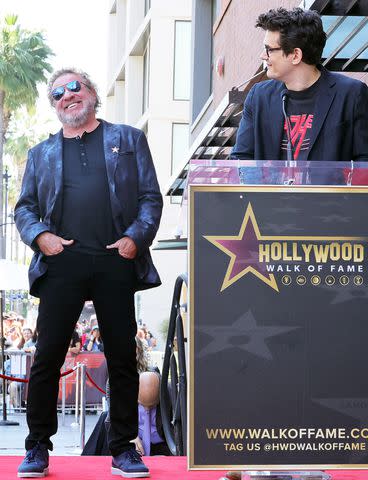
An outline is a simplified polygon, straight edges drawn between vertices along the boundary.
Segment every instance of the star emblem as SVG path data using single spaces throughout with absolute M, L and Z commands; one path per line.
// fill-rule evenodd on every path
M 264 326 L 258 325 L 253 313 L 249 310 L 238 318 L 229 329 L 229 325 L 223 326 L 216 326 L 212 325 L 209 329 L 207 324 L 201 327 L 196 327 L 197 331 L 210 336 L 212 340 L 197 354 L 198 358 L 204 357 L 212 354 L 216 354 L 222 351 L 237 348 L 261 358 L 269 360 L 273 360 L 272 354 L 267 344 L 266 340 L 277 335 L 285 334 L 300 328 L 295 326 Z
M 220 290 L 221 292 L 233 284 L 248 273 L 251 273 L 278 292 L 280 292 L 274 275 L 268 272 L 266 264 L 259 261 L 259 244 L 263 242 L 272 241 L 318 241 L 322 242 L 341 241 L 367 241 L 368 237 L 348 236 L 335 237 L 323 236 L 265 235 L 261 235 L 252 207 L 249 201 L 238 235 L 228 236 L 204 235 L 202 236 L 231 258 Z M 334 277 L 330 276 L 325 281 L 330 286 L 334 284 Z M 299 284 L 303 286 L 305 282 Z
M 356 285 L 354 282 L 354 277 L 349 281 L 351 282 L 349 286 L 345 286 L 342 290 L 338 284 L 335 288 L 328 285 L 322 287 L 322 288 L 331 292 L 335 296 L 330 300 L 330 304 L 333 305 L 351 301 L 355 301 L 359 299 L 366 302 L 368 298 L 368 292 L 366 288 L 359 288 L 360 285 Z
M 119 153 L 119 147 L 115 146 L 111 148 L 113 154 L 114 153 Z
M 258 243 L 264 239 L 260 233 L 259 229 L 251 204 L 249 203 L 238 235 L 232 236 L 205 236 L 203 237 L 231 257 L 220 292 L 224 290 L 248 273 L 252 273 L 261 280 L 278 292 L 279 290 L 274 275 L 267 273 L 265 265 L 259 262 Z

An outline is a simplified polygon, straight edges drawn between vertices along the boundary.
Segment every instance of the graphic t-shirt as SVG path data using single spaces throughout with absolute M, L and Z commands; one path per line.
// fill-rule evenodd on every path
M 313 124 L 315 106 L 315 102 L 320 84 L 321 76 L 314 84 L 307 89 L 302 91 L 296 91 L 288 90 L 288 96 L 286 100 L 286 112 L 290 120 L 292 145 L 294 160 L 307 160 L 310 145 L 310 141 Z M 284 121 L 283 136 L 281 146 L 281 160 L 287 160 L 287 145 L 288 141 L 286 121 Z

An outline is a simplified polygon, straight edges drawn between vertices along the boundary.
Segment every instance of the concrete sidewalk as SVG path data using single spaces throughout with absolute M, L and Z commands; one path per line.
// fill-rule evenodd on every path
M 62 423 L 62 417 L 59 413 L 58 418 L 59 427 L 57 434 L 51 438 L 55 449 L 49 454 L 54 455 L 80 455 L 80 432 L 79 425 L 75 425 L 75 416 L 70 414 L 65 415 L 64 426 Z M 10 414 L 7 419 L 19 422 L 19 426 L 0 426 L 0 455 L 24 455 L 24 440 L 28 432 L 25 413 Z M 100 415 L 100 411 L 96 414 L 87 414 L 86 417 L 85 441 L 87 441 Z

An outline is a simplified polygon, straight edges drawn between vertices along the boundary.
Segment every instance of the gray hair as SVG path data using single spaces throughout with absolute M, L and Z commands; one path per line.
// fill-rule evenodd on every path
M 101 102 L 96 84 L 92 81 L 89 75 L 85 72 L 81 70 L 74 68 L 62 68 L 62 69 L 55 71 L 50 78 L 48 82 L 47 89 L 47 95 L 50 103 L 53 108 L 54 106 L 54 100 L 51 93 L 52 91 L 52 87 L 57 78 L 67 74 L 74 74 L 80 76 L 87 87 L 89 89 L 94 91 L 96 95 L 96 100 L 94 108 L 96 112 L 101 105 Z

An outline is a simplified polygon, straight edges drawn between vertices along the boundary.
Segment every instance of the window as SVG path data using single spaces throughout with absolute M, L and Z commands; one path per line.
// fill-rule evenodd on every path
M 193 4 L 193 14 L 194 22 L 192 26 L 193 31 L 192 54 L 194 68 L 191 89 L 191 95 L 192 99 L 191 106 L 191 120 L 193 124 L 211 96 L 212 90 L 212 63 L 213 47 L 212 43 L 213 31 L 213 20 L 216 14 L 217 8 L 214 0 L 196 0 Z
M 211 62 L 210 83 L 210 88 L 211 94 L 213 91 L 213 80 L 214 68 L 215 60 L 214 55 L 215 57 L 214 50 L 214 40 L 213 35 L 211 30 Z M 220 8 L 221 4 L 220 0 L 212 0 L 212 29 L 215 24 L 220 14 Z
M 191 51 L 191 21 L 175 21 L 175 33 L 174 56 L 174 89 L 173 96 L 174 100 L 189 100 L 190 96 L 190 73 Z
M 151 7 L 151 0 L 145 0 L 145 14 L 146 16 Z
M 220 14 L 221 5 L 221 1 L 219 0 L 212 0 L 212 25 L 214 25 L 217 19 Z
M 171 175 L 180 166 L 187 157 L 188 150 L 189 144 L 189 125 L 186 123 L 172 123 L 172 152 L 171 171 Z

